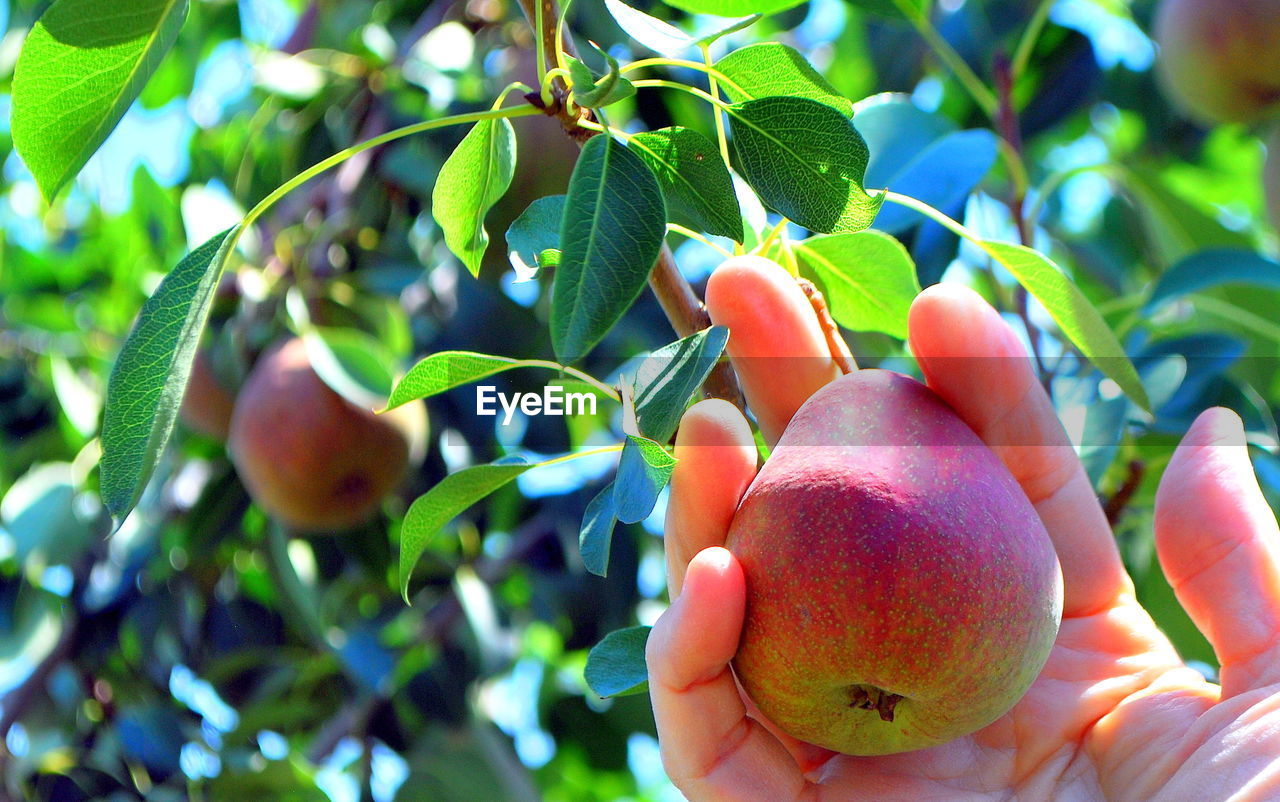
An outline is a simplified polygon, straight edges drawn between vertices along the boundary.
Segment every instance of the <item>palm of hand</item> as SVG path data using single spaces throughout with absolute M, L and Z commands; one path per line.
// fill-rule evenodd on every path
M 871 758 L 836 755 L 811 776 L 823 799 L 1045 799 L 1219 800 L 1248 785 L 1263 764 L 1280 754 L 1280 733 L 1275 732 L 1275 719 L 1280 716 L 1280 687 L 1261 688 L 1219 704 L 1219 688 L 1185 666 L 1131 595 L 1096 614 L 1064 620 L 1050 660 L 1027 695 L 1002 719 L 975 734 L 927 751 Z M 1275 795 L 1280 777 L 1260 778 Z M 1248 798 L 1268 798 L 1259 785 Z
M 722 402 L 704 402 L 688 412 L 677 441 L 679 457 L 666 530 L 673 604 L 649 638 L 651 690 L 667 773 L 691 799 L 1161 799 L 1280 798 L 1280 554 L 1275 521 L 1253 479 L 1237 417 L 1223 410 L 1209 410 L 1195 423 L 1167 468 L 1157 499 L 1156 538 L 1161 563 L 1183 606 L 1213 644 L 1223 667 L 1221 688 L 1186 667 L 1137 601 L 1098 503 L 1015 338 L 992 310 L 970 293 L 941 289 L 926 293 L 911 311 L 911 343 L 928 381 L 1005 461 L 1046 524 L 1062 562 L 1066 592 L 1063 622 L 1050 659 L 1027 695 L 1004 718 L 970 736 L 924 751 L 877 757 L 838 755 L 781 735 L 742 698 L 727 664 L 735 649 L 745 601 L 741 569 L 722 546 L 734 508 L 756 470 L 749 428 L 737 410 Z M 762 260 L 742 259 L 721 267 L 707 290 L 712 319 L 731 327 L 730 354 L 763 432 L 773 442 L 806 396 L 837 375 L 824 334 L 792 279 Z M 778 384 L 779 360 L 786 356 L 787 386 Z

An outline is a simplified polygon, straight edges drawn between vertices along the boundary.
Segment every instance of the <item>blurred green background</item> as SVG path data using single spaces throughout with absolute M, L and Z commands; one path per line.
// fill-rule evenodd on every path
M 0 204 L 0 795 L 20 799 L 206 799 L 677 800 L 662 772 L 647 697 L 600 700 L 582 681 L 586 651 L 613 628 L 654 621 L 665 605 L 661 504 L 644 523 L 618 528 L 608 580 L 585 572 L 576 545 L 584 507 L 609 477 L 608 457 L 531 471 L 456 522 L 417 568 L 412 607 L 399 600 L 394 542 L 407 503 L 453 470 L 511 453 L 550 455 L 619 439 L 621 417 L 605 407 L 593 418 L 523 418 L 508 428 L 475 416 L 469 388 L 429 399 L 430 445 L 377 521 L 343 536 L 269 538 L 270 521 L 249 500 L 217 439 L 181 426 L 138 509 L 115 535 L 95 493 L 102 400 L 110 366 L 142 302 L 177 261 L 280 184 L 323 157 L 396 126 L 487 107 L 510 81 L 536 82 L 529 29 L 516 5 L 500 0 L 196 0 L 176 44 L 123 121 L 69 189 L 48 208 L 8 138 L 9 81 L 24 35 L 46 3 L 0 1 L 0 146 L 5 152 Z M 1137 410 L 1055 336 L 1050 319 L 1033 303 L 1027 317 L 1055 401 L 1108 508 L 1141 599 L 1184 656 L 1212 677 L 1214 654 L 1177 605 L 1155 562 L 1150 523 L 1155 485 L 1179 436 L 1201 408 L 1224 403 L 1244 416 L 1263 490 L 1280 501 L 1274 413 L 1280 397 L 1277 237 L 1266 216 L 1261 182 L 1266 126 L 1202 126 L 1185 119 L 1155 85 L 1150 2 L 1058 0 L 1016 89 L 1037 248 L 1055 258 L 1106 316 L 1140 369 L 1156 411 Z M 272 210 L 248 238 L 215 304 L 206 347 L 220 379 L 233 386 L 291 320 L 284 293 L 298 286 L 330 325 L 374 335 L 402 365 L 445 348 L 548 359 L 546 280 L 516 281 L 500 233 L 535 198 L 564 191 L 577 150 L 552 119 L 519 119 L 517 178 L 487 221 L 494 240 L 478 280 L 451 257 L 429 212 L 435 172 L 466 130 L 450 128 L 391 144 L 305 185 Z M 914 27 L 841 0 L 815 0 L 720 40 L 715 54 L 762 40 L 792 44 L 859 108 L 854 121 L 872 149 L 867 184 L 921 196 L 990 239 L 1017 239 L 1005 200 L 1014 185 L 983 114 Z M 910 247 L 923 286 L 943 279 L 975 285 L 1025 333 L 1011 277 L 935 225 L 895 211 L 878 222 Z M 984 80 L 1015 47 L 1035 8 L 1033 0 L 951 0 L 932 12 L 937 31 Z M 648 291 L 583 367 L 600 377 L 614 376 L 627 359 L 675 338 Z M 707 111 L 683 94 L 642 91 L 610 114 L 631 131 L 679 124 L 714 134 Z M 625 61 L 653 55 L 622 33 L 599 0 L 578 0 L 570 28 Z M 859 361 L 912 370 L 901 342 L 882 334 L 848 333 Z M 671 238 L 680 267 L 698 289 L 720 257 L 702 242 Z M 633 5 L 693 31 L 715 24 L 654 2 Z M 546 377 L 515 372 L 495 380 L 505 390 L 538 390 Z

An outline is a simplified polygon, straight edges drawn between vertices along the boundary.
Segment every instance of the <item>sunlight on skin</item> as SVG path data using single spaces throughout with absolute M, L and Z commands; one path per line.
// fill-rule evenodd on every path
M 648 649 L 652 697 L 666 772 L 690 799 L 917 799 L 924 798 L 1215 799 L 1238 793 L 1251 800 L 1280 792 L 1280 678 L 1276 674 L 1280 612 L 1280 564 L 1276 523 L 1253 478 L 1238 417 L 1223 409 L 1208 410 L 1196 421 L 1166 471 L 1156 506 L 1156 548 L 1180 600 L 1222 658 L 1225 691 L 1185 665 L 1136 599 L 1098 502 L 1012 331 L 974 292 L 939 285 L 920 295 L 911 311 L 911 346 L 931 387 L 991 444 L 1034 502 L 1062 560 L 1068 607 L 1050 660 L 1028 694 L 1006 715 L 982 731 L 931 749 L 881 757 L 839 756 L 775 733 L 742 696 L 729 669 L 745 605 L 745 580 L 733 556 L 721 547 L 734 511 L 757 467 L 748 423 L 736 409 L 721 401 L 705 401 L 688 410 L 679 435 L 666 528 L 672 605 L 653 630 Z M 805 398 L 837 375 L 811 309 L 783 269 L 755 257 L 732 259 L 713 274 L 707 293 L 711 319 L 733 331 L 728 349 L 751 407 L 772 444 Z M 776 358 L 788 357 L 785 384 Z M 1010 357 L 964 362 L 977 355 Z

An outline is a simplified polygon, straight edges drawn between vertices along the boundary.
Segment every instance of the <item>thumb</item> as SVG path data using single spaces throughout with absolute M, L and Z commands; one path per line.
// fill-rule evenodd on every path
M 650 689 L 664 767 L 672 781 L 691 799 L 796 799 L 806 784 L 800 770 L 783 745 L 748 714 L 728 665 L 737 648 L 745 607 L 745 582 L 741 567 L 731 553 L 719 546 L 701 550 L 689 564 L 682 593 L 655 625 L 646 648 Z

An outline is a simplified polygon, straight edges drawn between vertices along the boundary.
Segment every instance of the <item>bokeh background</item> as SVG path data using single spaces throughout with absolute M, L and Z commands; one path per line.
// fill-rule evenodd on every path
M 532 37 L 517 5 L 503 0 L 194 0 L 177 45 L 75 184 L 48 208 L 8 138 L 8 87 L 24 35 L 46 3 L 0 1 L 0 149 L 0 570 L 0 796 L 18 799 L 678 800 L 662 772 L 647 697 L 600 700 L 582 681 L 587 650 L 614 628 L 654 621 L 665 606 L 661 503 L 646 522 L 618 528 L 608 579 L 586 573 L 576 550 L 583 508 L 613 472 L 610 456 L 533 470 L 462 517 L 434 544 L 415 574 L 412 607 L 398 597 L 395 540 L 406 505 L 452 470 L 509 454 L 551 455 L 619 440 L 621 416 L 610 406 L 585 419 L 521 418 L 507 428 L 475 415 L 469 387 L 429 399 L 430 443 L 376 522 L 346 535 L 272 539 L 217 439 L 181 427 L 138 509 L 114 535 L 95 491 L 102 401 L 110 366 L 142 302 L 180 258 L 300 170 L 341 148 L 404 124 L 487 107 L 511 80 L 533 81 Z M 1097 305 L 1136 360 L 1155 404 L 1153 415 L 1135 408 L 1056 337 L 1050 319 L 1032 304 L 1029 329 L 1015 312 L 1012 278 L 936 226 L 900 213 L 879 222 L 909 245 L 922 283 L 968 282 L 996 302 L 1041 354 L 1056 403 L 1115 522 L 1116 534 L 1143 601 L 1186 658 L 1212 677 L 1214 654 L 1178 607 L 1155 562 L 1150 523 L 1155 484 L 1179 436 L 1200 408 L 1222 402 L 1245 416 L 1257 472 L 1274 505 L 1280 496 L 1274 413 L 1280 397 L 1277 236 L 1266 215 L 1261 179 L 1267 124 L 1204 126 L 1186 119 L 1153 78 L 1152 2 L 1057 0 L 1017 89 L 1037 248 L 1053 256 Z M 429 211 L 434 175 L 465 130 L 445 129 L 376 150 L 296 190 L 253 230 L 216 302 L 207 341 L 220 377 L 234 386 L 253 356 L 290 326 L 285 290 L 302 285 L 332 324 L 375 336 L 401 365 L 445 348 L 548 359 L 546 279 L 519 280 L 500 234 L 534 198 L 564 191 L 577 149 L 549 118 L 516 120 L 520 156 L 513 188 L 488 218 L 494 243 L 476 280 L 448 252 Z M 815 0 L 720 40 L 714 54 L 759 41 L 783 41 L 803 52 L 842 94 L 862 102 L 854 121 L 873 151 L 867 182 L 925 198 L 988 238 L 1017 239 L 1006 201 L 1012 182 L 985 117 L 914 27 L 841 0 Z M 935 29 L 981 77 L 1013 49 L 1037 5 L 1033 0 L 946 0 L 933 11 Z M 675 338 L 648 291 L 583 367 L 607 379 L 638 354 Z M 713 133 L 707 110 L 683 94 L 643 90 L 610 116 L 633 131 L 678 124 Z M 652 55 L 626 37 L 598 0 L 577 0 L 570 26 L 625 61 Z M 912 371 L 900 340 L 849 331 L 861 361 Z M 671 239 L 681 268 L 697 288 L 722 257 L 702 243 Z M 635 6 L 694 31 L 715 22 L 637 0 Z M 514 372 L 494 380 L 505 390 L 539 390 L 546 376 Z

